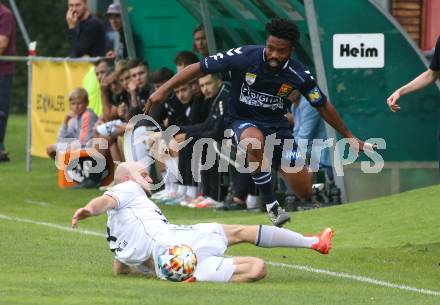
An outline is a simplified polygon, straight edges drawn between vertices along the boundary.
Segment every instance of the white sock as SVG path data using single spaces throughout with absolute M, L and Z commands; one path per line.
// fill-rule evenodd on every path
M 173 193 L 177 192 L 178 186 L 178 184 L 176 183 L 170 183 L 169 188 L 170 188 L 170 192 L 174 192 Z
M 167 171 L 165 175 L 166 182 L 173 183 L 177 183 L 178 181 L 179 176 L 180 176 L 178 168 L 178 157 L 174 157 L 172 158 L 168 158 L 164 160 L 164 161 Z
M 319 237 L 306 237 L 298 233 L 282 228 L 274 227 L 272 226 L 260 225 L 259 230 L 257 234 L 256 246 L 267 248 L 279 247 L 300 248 L 310 248 L 319 241 Z
M 248 209 L 254 209 L 258 208 L 258 196 L 252 195 L 248 195 L 246 199 L 246 204 Z
M 198 190 L 197 186 L 188 186 L 187 189 L 186 195 L 191 198 L 195 199 L 197 195 L 197 190 Z
M 187 186 L 183 185 L 181 185 L 179 184 L 177 188 L 177 193 L 179 196 L 183 196 L 186 195 L 187 190 Z

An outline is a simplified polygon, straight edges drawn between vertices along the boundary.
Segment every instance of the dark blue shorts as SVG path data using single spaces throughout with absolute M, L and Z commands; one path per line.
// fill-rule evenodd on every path
M 242 133 L 248 128 L 254 127 L 259 129 L 263 134 L 267 140 L 270 135 L 275 135 L 277 139 L 281 140 L 280 144 L 274 146 L 274 150 L 272 160 L 272 167 L 278 169 L 282 163 L 282 159 L 284 159 L 293 167 L 295 164 L 295 160 L 302 158 L 301 154 L 294 140 L 291 128 L 281 127 L 274 124 L 269 124 L 253 120 L 236 120 L 232 122 L 230 127 L 234 133 L 234 142 L 238 145 Z M 286 148 L 283 152 L 284 144 L 285 140 L 291 140 L 287 144 Z M 266 157 L 271 158 L 266 153 Z

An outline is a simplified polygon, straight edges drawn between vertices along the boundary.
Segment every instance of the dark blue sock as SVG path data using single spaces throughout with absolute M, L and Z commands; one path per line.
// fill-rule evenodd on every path
M 257 173 L 252 173 L 251 175 L 254 182 L 259 189 L 263 200 L 263 203 L 267 205 L 272 203 L 276 201 L 276 198 L 274 194 L 272 182 L 272 176 L 271 172 L 259 172 Z

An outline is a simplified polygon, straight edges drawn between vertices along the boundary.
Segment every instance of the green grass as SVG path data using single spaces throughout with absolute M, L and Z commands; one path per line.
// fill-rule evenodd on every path
M 269 276 L 261 282 L 248 284 L 227 284 L 205 283 L 183 284 L 136 277 L 116 277 L 112 275 L 112 257 L 104 238 L 28 223 L 17 222 L 0 218 L 0 304 L 268 304 L 388 304 L 440 304 L 440 297 L 386 287 L 320 274 L 269 265 Z M 378 199 L 307 212 L 294 213 L 288 228 L 307 233 L 320 231 L 324 226 L 332 226 L 337 230 L 331 255 L 325 256 L 307 250 L 295 249 L 262 249 L 247 245 L 235 246 L 228 251 L 228 255 L 251 255 L 263 258 L 267 261 L 296 265 L 304 265 L 336 272 L 364 276 L 400 285 L 440 291 L 440 235 L 439 226 L 440 204 L 440 187 L 436 186 Z M 0 163 L 0 215 L 68 226 L 73 212 L 100 192 L 91 190 L 64 190 L 58 188 L 54 163 L 48 160 L 33 157 L 33 170 L 29 174 L 25 170 L 25 117 L 11 116 L 6 144 L 10 151 L 12 163 Z M 163 207 L 164 212 L 172 223 L 218 222 L 251 224 L 268 223 L 265 215 L 245 212 L 217 212 L 176 207 Z M 105 216 L 87 220 L 80 224 L 82 229 L 105 233 Z

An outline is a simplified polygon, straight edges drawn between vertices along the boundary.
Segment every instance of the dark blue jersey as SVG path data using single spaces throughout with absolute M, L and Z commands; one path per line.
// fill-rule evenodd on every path
M 431 62 L 430 67 L 431 70 L 438 71 L 440 70 L 440 36 L 439 36 L 437 41 L 434 53 L 434 55 Z
M 267 71 L 264 54 L 265 50 L 265 46 L 244 46 L 207 57 L 200 62 L 202 72 L 207 73 L 215 73 L 227 71 L 231 71 L 231 95 L 228 118 L 230 121 L 248 119 L 256 120 L 271 124 L 282 125 L 288 126 L 287 121 L 284 116 L 288 107 L 286 105 L 286 98 L 293 90 L 298 89 L 305 96 L 312 106 L 318 107 L 326 103 L 327 99 L 318 86 L 308 70 L 299 62 L 293 59 L 288 60 L 281 71 L 277 74 Z

